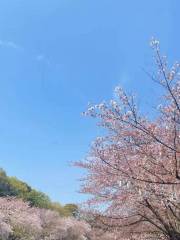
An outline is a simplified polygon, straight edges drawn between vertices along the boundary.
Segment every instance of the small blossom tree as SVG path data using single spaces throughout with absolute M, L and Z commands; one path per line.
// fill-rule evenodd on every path
M 121 88 L 117 87 L 115 91 L 117 100 L 90 107 L 86 114 L 99 119 L 99 126 L 107 129 L 107 134 L 96 139 L 92 146 L 89 156 L 83 161 L 75 164 L 88 170 L 88 174 L 82 187 L 82 192 L 91 194 L 92 198 L 86 203 L 93 208 L 92 212 L 96 220 L 96 224 L 101 228 L 107 228 L 111 231 L 116 231 L 120 235 L 122 239 L 159 239 L 180 240 L 180 70 L 180 64 L 176 62 L 170 70 L 165 57 L 161 57 L 158 41 L 152 40 L 152 46 L 155 52 L 158 74 L 150 77 L 162 87 L 162 93 L 161 103 L 157 108 L 156 118 L 149 118 L 140 113 L 137 107 L 135 97 L 127 95 Z
M 50 210 L 30 207 L 28 203 L 16 198 L 0 198 L 0 239 L 5 240 L 67 240 L 87 240 L 87 237 L 90 231 L 90 227 L 87 223 L 83 221 L 79 221 L 74 218 L 70 217 L 66 218 L 62 218 L 57 212 Z
M 23 200 L 12 198 L 0 198 L 0 213 L 2 217 L 1 218 L 1 227 L 2 225 L 0 237 L 3 238 L 2 233 L 6 231 L 6 235 L 5 235 L 4 239 L 23 239 L 21 238 L 28 239 L 39 239 L 39 237 L 41 230 L 41 225 L 40 220 L 38 214 L 39 212 L 37 208 L 31 208 L 28 203 L 21 201 Z

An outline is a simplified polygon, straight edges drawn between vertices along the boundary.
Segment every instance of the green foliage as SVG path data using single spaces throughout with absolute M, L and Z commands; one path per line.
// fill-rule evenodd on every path
M 53 210 L 54 210 L 58 212 L 59 212 L 60 215 L 65 216 L 67 217 L 72 216 L 76 217 L 78 214 L 78 209 L 77 205 L 73 204 L 66 204 L 65 206 L 59 205 L 61 204 L 54 202 L 56 203 L 52 203 L 50 208 Z
M 50 208 L 50 209 L 58 212 L 61 216 L 65 216 L 65 213 L 64 208 L 60 203 L 56 202 L 52 202 Z
M 26 198 L 24 199 L 31 203 L 31 206 L 33 206 L 41 208 L 47 208 L 47 209 L 51 207 L 51 201 L 49 197 L 43 193 L 35 190 L 31 190 L 24 198 Z
M 21 181 L 15 177 L 11 177 L 7 176 L 5 171 L 2 169 L 0 169 L 0 196 L 15 196 L 23 199 L 24 200 L 29 202 L 31 206 L 33 206 L 41 208 L 50 209 L 56 211 L 62 216 L 76 216 L 78 209 L 77 205 L 73 204 L 68 204 L 64 206 L 63 207 L 60 203 L 54 202 L 52 202 L 48 196 L 42 192 L 36 190 L 31 188 L 28 184 L 22 181 Z
M 14 190 L 15 191 L 15 195 L 16 195 L 23 198 L 27 195 L 26 194 L 32 191 L 31 187 L 29 186 L 25 183 L 19 180 L 15 177 L 8 177 L 8 179 L 9 183 Z
M 12 196 L 16 195 L 16 194 L 15 190 L 11 184 L 10 185 L 9 179 L 6 174 L 4 170 L 2 169 L 0 169 L 0 195 L 1 197 L 6 196 Z
M 72 214 L 75 218 L 78 214 L 78 206 L 74 204 L 66 204 L 64 207 L 65 215 L 68 216 L 72 216 Z

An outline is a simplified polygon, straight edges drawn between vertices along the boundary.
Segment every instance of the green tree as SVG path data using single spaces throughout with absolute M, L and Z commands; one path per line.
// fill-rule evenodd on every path
M 5 171 L 2 169 L 0 169 L 0 196 L 12 196 L 16 195 L 16 193 L 14 189 L 9 182 L 8 178 Z
M 78 206 L 75 204 L 66 204 L 64 207 L 64 211 L 66 216 L 72 216 L 76 217 L 78 214 Z
M 28 193 L 32 191 L 31 187 L 24 182 L 23 182 L 19 180 L 15 177 L 9 177 L 8 179 L 11 186 L 14 190 L 17 196 L 24 198 L 27 198 L 25 197 L 29 194 Z
M 41 208 L 51 208 L 51 202 L 49 197 L 45 194 L 39 191 L 37 191 L 33 189 L 33 190 L 28 193 L 25 200 L 29 201 L 31 206 L 35 206 Z

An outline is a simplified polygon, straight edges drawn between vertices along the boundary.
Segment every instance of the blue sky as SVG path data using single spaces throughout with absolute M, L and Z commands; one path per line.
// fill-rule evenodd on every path
M 47 193 L 53 200 L 57 200 L 62 203 L 75 202 L 81 202 L 85 197 L 77 193 L 79 186 L 78 178 L 82 175 L 81 170 L 69 166 L 69 162 L 81 159 L 85 156 L 89 149 L 91 141 L 98 135 L 99 131 L 94 122 L 90 119 L 82 117 L 81 113 L 86 109 L 88 102 L 95 103 L 110 99 L 113 95 L 113 90 L 116 85 L 122 85 L 126 90 L 136 92 L 139 97 L 139 101 L 144 110 L 148 112 L 148 107 L 153 105 L 153 97 L 158 97 L 159 92 L 142 70 L 142 66 L 148 71 L 152 69 L 152 52 L 149 46 L 149 41 L 153 35 L 160 40 L 162 49 L 168 56 L 171 62 L 180 59 L 180 38 L 179 25 L 180 21 L 179 12 L 180 4 L 179 0 L 61 0 L 0 0 L 0 166 L 4 168 L 9 175 L 16 176 L 38 189 Z

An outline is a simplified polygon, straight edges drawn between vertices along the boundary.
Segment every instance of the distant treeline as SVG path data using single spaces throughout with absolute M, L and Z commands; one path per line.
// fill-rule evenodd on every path
M 29 202 L 31 206 L 48 209 L 54 210 L 58 212 L 61 216 L 74 216 L 78 213 L 78 209 L 77 205 L 73 204 L 67 204 L 63 206 L 60 203 L 56 202 L 52 202 L 50 198 L 45 194 L 42 192 L 36 190 L 31 187 L 26 183 L 22 181 L 21 181 L 15 177 L 9 177 L 3 169 L 0 169 L 0 197 L 12 196 L 17 197 Z

